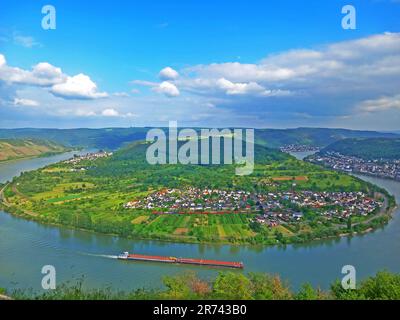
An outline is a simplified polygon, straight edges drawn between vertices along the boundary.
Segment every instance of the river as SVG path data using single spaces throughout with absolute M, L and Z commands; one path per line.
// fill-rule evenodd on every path
M 115 259 L 115 255 L 124 251 L 167 256 L 196 257 L 244 262 L 246 268 L 242 271 L 238 270 L 233 272 L 265 272 L 278 274 L 295 289 L 305 282 L 327 289 L 332 281 L 341 277 L 341 267 L 350 263 L 356 267 L 358 280 L 374 274 L 383 268 L 395 272 L 400 272 L 400 229 L 399 208 L 394 218 L 384 229 L 360 236 L 317 242 L 308 245 L 280 247 L 181 244 L 122 239 L 117 237 L 86 232 L 60 227 L 47 226 L 15 217 L 0 211 L 0 287 L 11 289 L 31 289 L 35 291 L 41 291 L 41 270 L 44 265 L 55 265 L 57 273 L 57 282 L 76 281 L 84 276 L 84 286 L 88 288 L 110 287 L 116 290 L 126 290 L 145 287 L 161 287 L 161 280 L 164 275 L 173 275 L 181 273 L 185 270 L 193 270 L 198 272 L 200 276 L 207 278 L 215 276 L 220 269 L 204 267 L 186 266 L 139 262 L 124 262 Z M 70 154 L 50 157 L 16 161 L 0 164 L 0 181 L 10 180 L 14 176 L 19 175 L 21 171 L 32 170 L 68 158 Z M 400 203 L 400 183 L 372 177 L 361 177 L 364 179 L 383 187 L 396 196 L 397 202 Z

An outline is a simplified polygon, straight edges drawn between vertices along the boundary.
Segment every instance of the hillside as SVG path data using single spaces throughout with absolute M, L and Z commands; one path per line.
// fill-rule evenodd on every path
M 337 152 L 344 155 L 349 156 L 355 156 L 364 159 L 364 160 L 383 159 L 391 160 L 396 159 L 400 159 L 400 139 L 380 138 L 372 138 L 368 139 L 346 139 L 336 142 L 321 150 L 321 153 L 333 152 Z
M 4 161 L 24 158 L 42 156 L 57 153 L 63 152 L 67 150 L 66 148 L 58 144 L 52 142 L 41 140 L 27 140 L 5 139 L 0 139 L 0 161 Z
M 321 147 L 325 147 L 337 141 L 350 138 L 400 138 L 400 135 L 392 133 L 387 133 L 372 131 L 365 131 L 342 129 L 316 128 L 297 128 L 293 129 L 256 129 L 256 142 L 269 147 L 276 148 L 287 145 L 307 145 Z
M 70 147 L 96 148 L 101 149 L 117 149 L 124 145 L 133 141 L 143 140 L 145 139 L 148 128 L 112 128 L 90 129 L 86 128 L 68 129 L 45 129 L 24 128 L 20 129 L 0 129 L 0 138 L 11 139 L 34 139 L 49 140 Z
M 115 150 L 134 141 L 144 140 L 147 132 L 150 128 L 140 128 L 132 127 L 130 128 L 113 128 L 91 129 L 37 129 L 33 128 L 11 129 L 0 129 L 0 139 L 35 139 L 50 140 L 66 146 L 90 148 L 109 149 Z M 255 143 L 272 148 L 278 148 L 285 145 L 295 144 L 300 145 L 308 145 L 324 147 L 336 141 L 348 138 L 372 138 L 376 137 L 393 138 L 399 138 L 400 136 L 393 133 L 385 133 L 370 131 L 363 131 L 340 129 L 310 128 L 298 128 L 294 129 L 255 129 Z

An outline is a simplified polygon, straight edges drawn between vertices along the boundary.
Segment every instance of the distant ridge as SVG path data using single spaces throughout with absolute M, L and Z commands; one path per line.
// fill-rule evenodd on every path
M 27 139 L 40 139 L 53 141 L 67 146 L 91 148 L 112 149 L 117 149 L 134 141 L 144 140 L 147 132 L 150 128 L 146 127 L 139 128 L 135 127 L 129 128 L 112 128 L 90 129 L 81 128 L 77 129 L 38 129 L 32 128 L 10 129 L 0 129 L 0 138 Z M 362 131 L 346 129 L 310 128 L 297 128 L 295 129 L 255 129 L 255 143 L 272 148 L 277 148 L 291 144 L 311 145 L 321 147 L 325 147 L 334 142 L 349 138 L 400 138 L 400 134 L 372 131 Z

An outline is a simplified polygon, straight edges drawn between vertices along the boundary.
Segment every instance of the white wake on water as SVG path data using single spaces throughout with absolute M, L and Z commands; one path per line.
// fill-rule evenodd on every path
M 113 255 L 99 254 L 84 253 L 85 255 L 99 257 L 107 258 L 112 259 L 117 259 L 118 257 L 117 255 Z

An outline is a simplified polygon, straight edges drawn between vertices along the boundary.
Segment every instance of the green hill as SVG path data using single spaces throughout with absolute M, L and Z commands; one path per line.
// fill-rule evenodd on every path
M 65 152 L 66 148 L 58 144 L 52 142 L 41 140 L 27 140 L 5 139 L 0 139 L 0 161 L 4 161 L 23 158 L 32 157 L 42 156 L 57 153 Z
M 365 131 L 342 129 L 316 128 L 297 128 L 293 129 L 256 129 L 256 142 L 263 145 L 274 148 L 278 148 L 285 145 L 308 145 L 312 146 L 325 147 L 337 141 L 350 138 L 400 138 L 399 135 L 392 133 L 387 133 L 372 131 Z
M 400 159 L 400 139 L 396 138 L 395 139 L 385 138 L 371 138 L 369 139 L 347 139 L 336 142 L 323 149 L 321 152 L 323 153 L 330 152 L 337 152 L 349 156 L 355 156 L 366 160 L 381 159 Z

